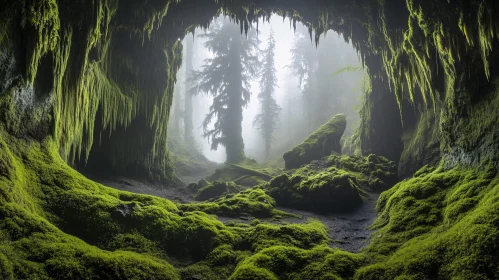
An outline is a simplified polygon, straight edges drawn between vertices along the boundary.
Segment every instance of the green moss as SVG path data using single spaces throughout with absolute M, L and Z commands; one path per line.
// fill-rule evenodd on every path
M 347 279 L 352 278 L 356 270 L 361 264 L 362 258 L 353 254 L 332 249 L 325 246 L 319 246 L 309 250 L 305 250 L 293 247 L 275 246 L 264 250 L 252 256 L 240 264 L 230 279 L 311 279 Z
M 412 127 L 407 127 L 402 137 L 402 141 L 404 142 L 404 148 L 399 163 L 399 172 L 405 176 L 413 174 L 420 166 L 430 164 L 437 165 L 441 157 L 440 148 L 441 130 L 434 124 L 440 122 L 438 115 L 431 111 L 422 112 L 420 117 L 416 124 Z
M 483 171 L 478 172 L 468 167 L 458 167 L 451 170 L 445 170 L 440 167 L 434 170 L 426 168 L 412 179 L 404 181 L 381 196 L 377 207 L 381 214 L 374 225 L 379 228 L 371 245 L 367 248 L 367 252 L 375 257 L 376 263 L 360 269 L 356 275 L 356 279 L 393 279 L 403 274 L 406 279 L 428 279 L 437 275 L 444 278 L 467 279 L 493 279 L 498 277 L 495 259 L 499 249 L 496 242 L 499 235 L 497 227 L 497 181 L 495 169 L 490 165 L 485 165 Z
M 234 195 L 229 195 L 210 202 L 196 203 L 180 205 L 179 208 L 184 211 L 200 211 L 211 214 L 232 217 L 239 217 L 243 214 L 248 214 L 257 217 L 269 217 L 280 212 L 275 209 L 275 201 L 261 189 L 253 188 L 238 193 Z
M 343 171 L 339 171 L 333 172 L 329 171 L 315 174 L 305 177 L 299 174 L 290 177 L 284 174 L 271 180 L 268 184 L 264 186 L 270 196 L 274 198 L 279 205 L 308 210 L 323 212 L 340 212 L 354 209 L 362 203 L 361 193 L 354 181 L 354 177 Z
M 366 190 L 377 191 L 382 191 L 391 187 L 398 182 L 397 169 L 397 164 L 383 157 L 372 154 L 366 157 L 358 156 L 346 156 L 332 155 L 327 158 L 328 165 L 339 169 L 344 170 L 355 177 L 357 185 Z
M 9 269 L 5 271 L 13 279 L 28 279 L 34 277 L 45 279 L 89 279 L 93 278 L 128 279 L 145 279 L 149 277 L 154 277 L 158 279 L 180 279 L 177 271 L 165 261 L 157 258 L 124 251 L 108 252 L 89 245 L 79 239 L 63 233 L 44 219 L 30 213 L 14 204 L 10 203 L 1 205 L 0 211 L 2 234 L 5 238 L 0 241 L 0 251 L 9 252 Z
M 260 251 L 266 248 L 274 246 L 291 246 L 305 249 L 309 249 L 318 245 L 325 245 L 330 241 L 329 230 L 320 222 L 316 220 L 309 220 L 304 224 L 275 225 L 267 224 L 259 224 L 248 229 L 247 241 L 252 245 L 252 251 Z
M 0 178 L 0 188 L 2 195 L 2 205 L 12 205 L 16 207 L 2 214 L 0 220 L 3 224 L 2 230 L 8 233 L 8 240 L 13 241 L 28 238 L 27 243 L 32 244 L 31 235 L 40 225 L 55 230 L 66 239 L 70 234 L 82 239 L 79 246 L 98 249 L 87 244 L 104 249 L 133 251 L 144 255 L 134 255 L 129 252 L 106 257 L 111 264 L 123 258 L 123 265 L 127 265 L 128 259 L 142 258 L 144 262 L 163 256 L 176 256 L 180 258 L 202 259 L 218 245 L 235 242 L 239 236 L 225 228 L 223 224 L 203 213 L 181 213 L 174 204 L 166 200 L 149 196 L 139 195 L 113 190 L 90 181 L 64 164 L 54 148 L 56 145 L 46 140 L 44 144 L 28 143 L 7 136 L 0 141 L 5 147 L 0 153 L 1 164 L 7 171 Z M 51 247 L 52 239 L 47 239 L 42 245 Z M 146 273 L 149 268 L 138 266 L 137 269 Z M 32 248 L 28 255 L 36 253 L 36 248 Z M 21 206 L 24 212 L 15 214 Z M 152 267 L 156 266 L 156 261 L 151 262 Z M 84 267 L 92 264 L 79 264 Z M 127 275 L 114 278 L 127 278 Z M 162 276 L 157 279 L 169 279 Z M 28 213 L 31 220 L 25 217 Z M 58 229 L 49 223 L 57 225 Z M 143 279 L 148 277 L 136 276 Z
M 346 128 L 346 115 L 337 115 L 330 120 L 311 135 L 301 144 L 294 148 L 283 156 L 284 157 L 286 169 L 298 168 L 303 165 L 309 163 L 313 160 L 318 160 L 326 156 L 328 156 L 333 152 L 341 153 L 340 140 Z

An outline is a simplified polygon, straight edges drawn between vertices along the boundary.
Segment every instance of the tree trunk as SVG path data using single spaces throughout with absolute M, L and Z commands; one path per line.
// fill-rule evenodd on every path
M 236 28 L 237 36 L 233 36 L 234 39 L 231 45 L 231 60 L 233 63 L 231 67 L 231 74 L 229 78 L 229 92 L 230 90 L 227 112 L 227 120 L 224 121 L 223 134 L 225 138 L 224 144 L 226 149 L 227 161 L 229 163 L 239 163 L 245 159 L 244 146 L 244 141 L 242 137 L 243 104 L 242 93 L 243 95 L 243 85 L 242 72 L 243 70 L 241 62 L 241 36 Z

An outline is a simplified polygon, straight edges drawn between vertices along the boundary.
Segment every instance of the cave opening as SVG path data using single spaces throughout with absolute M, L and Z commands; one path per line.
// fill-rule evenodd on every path
M 496 1 L 359 0 L 355 1 L 295 0 L 161 0 L 149 1 L 93 0 L 62 1 L 50 0 L 4 1 L 0 13 L 0 279 L 359 279 L 498 279 L 499 226 L 499 128 L 499 79 L 497 68 L 499 25 L 495 16 L 499 11 Z M 220 155 L 209 152 L 218 148 Z

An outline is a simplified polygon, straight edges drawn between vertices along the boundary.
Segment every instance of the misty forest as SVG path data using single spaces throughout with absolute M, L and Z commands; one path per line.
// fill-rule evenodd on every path
M 0 0 L 0 279 L 50 279 L 295 280 L 335 279 L 378 280 L 460 279 L 465 280 L 499 279 L 499 71 L 499 18 L 499 4 L 494 0 L 442 1 L 418 0 L 74 0 Z

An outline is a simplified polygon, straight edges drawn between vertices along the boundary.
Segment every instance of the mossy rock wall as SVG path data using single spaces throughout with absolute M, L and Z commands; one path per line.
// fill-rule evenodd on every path
M 214 16 L 223 11 L 240 24 L 243 33 L 259 18 L 266 18 L 274 12 L 295 22 L 301 21 L 314 30 L 317 42 L 324 32 L 331 29 L 337 31 L 359 51 L 371 84 L 371 92 L 365 105 L 361 127 L 361 145 L 363 150 L 397 160 L 402 150 L 395 106 L 385 109 L 380 104 L 387 102 L 386 97 L 402 111 L 407 109 L 404 104 L 431 109 L 439 115 L 445 154 L 449 154 L 450 163 L 476 162 L 491 154 L 489 140 L 473 147 L 464 140 L 453 139 L 459 136 L 457 130 L 470 132 L 469 138 L 492 139 L 492 134 L 487 135 L 487 120 L 475 115 L 473 104 L 485 99 L 496 73 L 498 27 L 494 18 L 499 9 L 494 1 L 435 2 L 423 0 L 397 1 L 377 1 L 363 0 L 347 4 L 342 0 L 322 1 L 281 0 L 248 2 L 244 1 L 158 1 L 80 0 L 69 3 L 52 0 L 6 1 L 0 14 L 0 38 L 2 66 L 0 73 L 2 95 L 13 90 L 12 100 L 37 100 L 31 103 L 15 104 L 4 119 L 13 134 L 42 138 L 47 134 L 54 135 L 64 159 L 85 168 L 87 160 L 106 163 L 105 168 L 126 174 L 137 173 L 142 176 L 161 178 L 171 177 L 171 167 L 168 163 L 167 126 L 176 74 L 179 67 L 182 47 L 178 39 L 195 26 L 206 26 Z M 34 122 L 18 122 L 24 110 Z M 467 124 L 482 121 L 479 132 Z M 101 145 L 105 147 L 98 153 L 91 154 L 92 148 Z M 385 129 L 393 125 L 395 132 Z M 405 127 L 402 112 L 401 125 Z
M 341 149 L 340 140 L 346 128 L 346 115 L 340 114 L 335 116 L 311 135 L 301 144 L 297 146 L 283 156 L 286 169 L 290 169 L 297 168 L 314 160 L 318 160 L 333 153 L 331 152 L 341 153 Z

